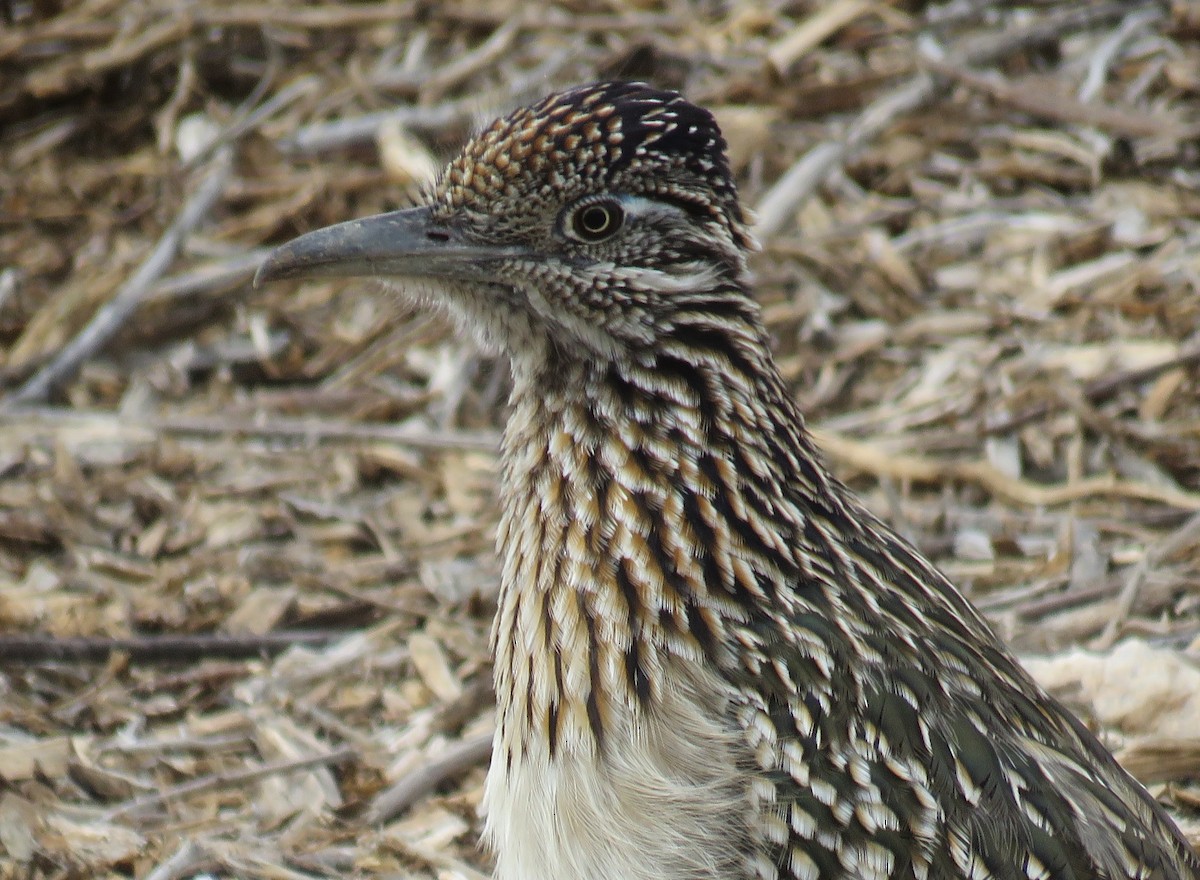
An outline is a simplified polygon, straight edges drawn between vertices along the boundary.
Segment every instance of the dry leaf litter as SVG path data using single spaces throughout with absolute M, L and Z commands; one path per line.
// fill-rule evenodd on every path
M 165 3 L 160 0 L 3 0 L 0 16 L 0 877 L 484 878 L 477 814 L 491 728 L 487 633 L 494 604 L 495 440 L 504 415 L 505 368 L 375 282 L 249 286 L 264 249 L 306 229 L 407 204 L 477 123 L 557 87 L 603 77 L 647 78 L 713 108 L 725 128 L 745 201 L 756 208 L 763 249 L 753 263 L 780 362 L 834 469 L 962 585 L 1048 686 L 1079 711 L 1200 840 L 1200 220 L 1200 8 L 1191 2 L 801 2 L 770 4 L 631 0 L 559 2 Z

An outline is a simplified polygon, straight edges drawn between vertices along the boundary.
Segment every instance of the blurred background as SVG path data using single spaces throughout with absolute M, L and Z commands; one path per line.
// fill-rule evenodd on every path
M 477 813 L 492 721 L 487 634 L 496 597 L 494 451 L 508 390 L 505 367 L 374 281 L 249 285 L 269 247 L 318 226 L 410 204 L 479 124 L 559 87 L 605 78 L 644 79 L 712 108 L 725 132 L 742 195 L 758 216 L 757 288 L 779 361 L 833 469 L 958 582 L 1030 664 L 1200 836 L 1200 341 L 1200 6 L 1185 2 L 945 2 L 571 2 L 0 0 L 0 778 L 0 877 L 486 877 Z

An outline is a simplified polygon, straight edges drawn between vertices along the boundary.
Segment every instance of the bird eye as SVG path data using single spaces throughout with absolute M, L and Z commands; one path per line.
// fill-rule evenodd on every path
M 580 240 L 591 243 L 599 242 L 614 235 L 621 227 L 624 217 L 623 209 L 616 202 L 594 202 L 586 204 L 576 210 L 571 220 L 571 230 Z

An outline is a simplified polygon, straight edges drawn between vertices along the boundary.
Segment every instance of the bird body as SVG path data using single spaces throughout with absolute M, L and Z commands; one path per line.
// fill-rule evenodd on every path
M 514 384 L 501 457 L 501 593 L 494 631 L 497 728 L 484 802 L 498 880 L 890 880 L 1197 878 L 1200 864 L 1167 814 L 1072 715 L 1031 680 L 962 595 L 915 549 L 871 515 L 823 466 L 771 355 L 745 266 L 751 242 L 714 121 L 677 95 L 638 84 L 604 83 L 560 93 L 502 119 L 467 144 L 423 207 L 313 232 L 277 250 L 259 275 L 387 274 L 510 356 Z

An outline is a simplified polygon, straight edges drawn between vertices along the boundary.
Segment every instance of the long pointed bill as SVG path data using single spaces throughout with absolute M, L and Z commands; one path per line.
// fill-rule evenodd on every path
M 484 281 L 495 280 L 487 265 L 498 259 L 519 254 L 516 248 L 491 247 L 465 242 L 456 231 L 435 221 L 428 207 L 418 207 L 359 219 L 307 233 L 277 248 L 261 264 L 254 278 L 255 286 L 271 281 L 293 278 L 325 276 L 340 277 L 372 276 L 385 277 L 436 277 Z

